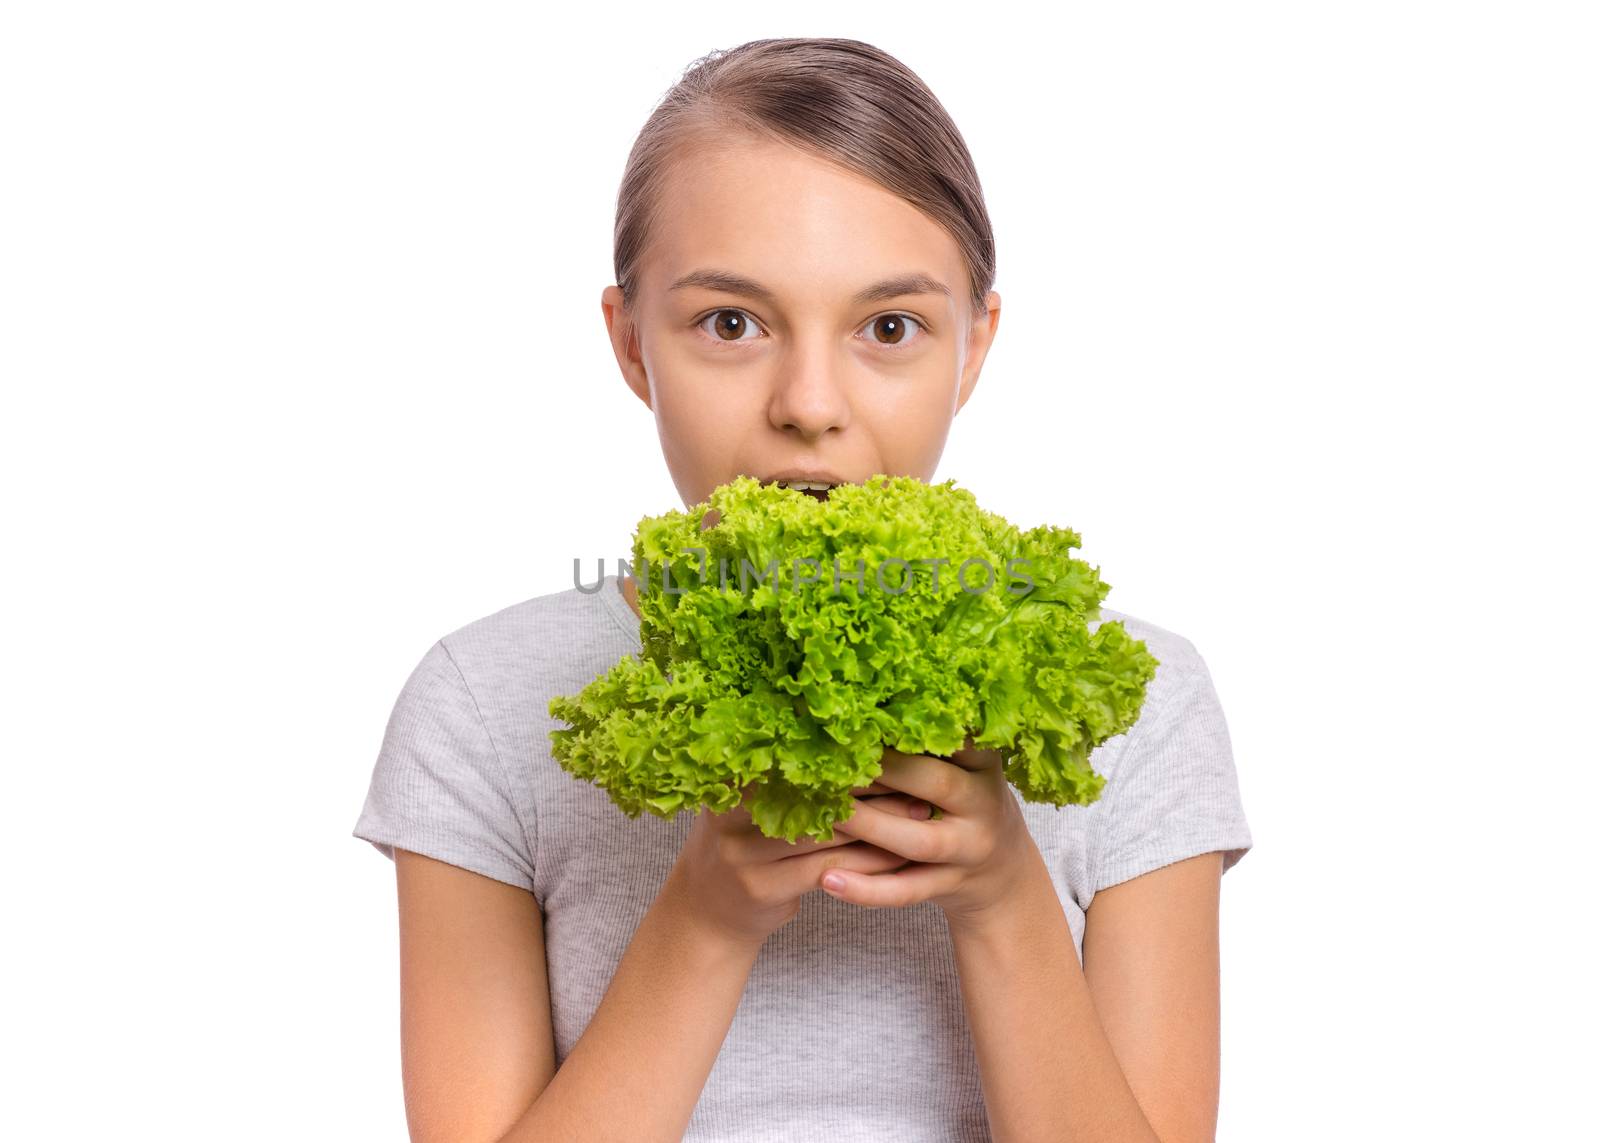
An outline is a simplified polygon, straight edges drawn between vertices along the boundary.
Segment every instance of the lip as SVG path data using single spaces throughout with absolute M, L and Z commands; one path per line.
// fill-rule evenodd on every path
M 764 484 L 782 481 L 803 481 L 836 485 L 854 483 L 828 470 L 792 468 L 757 478 Z

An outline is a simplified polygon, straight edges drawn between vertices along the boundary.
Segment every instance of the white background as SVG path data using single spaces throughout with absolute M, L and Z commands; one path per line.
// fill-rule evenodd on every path
M 1594 902 L 1594 410 L 1599 302 L 1596 31 L 1584 4 L 1395 3 L 866 7 L 809 3 L 780 16 L 754 8 L 319 4 L 13 5 L 0 20 L 0 259 L 5 567 L 6 1036 L 14 1048 L 0 1128 L 6 1138 L 403 1139 L 393 867 L 351 833 L 391 705 L 411 668 L 437 637 L 503 606 L 571 584 L 571 555 L 618 557 L 639 517 L 678 507 L 648 412 L 622 385 L 601 321 L 617 180 L 636 131 L 684 66 L 709 50 L 769 35 L 850 35 L 894 52 L 939 94 L 974 152 L 997 233 L 1001 334 L 939 469 L 1016 522 L 1071 525 L 1114 588 L 1107 604 L 1188 636 L 1206 657 L 1227 712 L 1256 849 L 1224 880 L 1222 1140 L 1550 1138 L 1576 1129 L 1595 1067 Z

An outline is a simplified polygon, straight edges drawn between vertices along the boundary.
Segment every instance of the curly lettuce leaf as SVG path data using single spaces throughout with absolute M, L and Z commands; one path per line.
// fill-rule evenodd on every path
M 552 698 L 549 713 L 570 726 L 551 730 L 552 753 L 569 774 L 599 784 L 625 813 L 667 816 L 703 805 L 722 813 L 752 787 L 751 817 L 766 836 L 825 840 L 853 807 L 852 793 L 880 774 L 883 749 L 948 757 L 967 740 L 1002 754 L 1007 778 L 1026 800 L 1059 806 L 1092 803 L 1105 783 L 1087 762 L 1093 747 L 1134 725 L 1158 661 L 1117 622 L 1097 622 L 1108 587 L 1096 569 L 1071 554 L 1081 540 L 1071 529 L 1042 526 L 1024 531 L 979 507 L 971 493 L 954 485 L 879 475 L 862 484 L 837 486 L 826 501 L 745 476 L 718 487 L 700 506 L 642 519 L 633 538 L 633 571 L 640 584 L 641 648 L 574 695 Z

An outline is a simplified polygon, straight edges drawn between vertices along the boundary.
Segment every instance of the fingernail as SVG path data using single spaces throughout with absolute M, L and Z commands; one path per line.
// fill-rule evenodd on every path
M 845 880 L 844 876 L 836 872 L 828 872 L 822 879 L 822 884 L 824 888 L 830 891 L 838 891 L 843 889 L 845 885 Z
M 919 801 L 913 805 L 911 813 L 913 818 L 920 820 L 926 820 L 932 817 L 932 807 L 930 803 Z

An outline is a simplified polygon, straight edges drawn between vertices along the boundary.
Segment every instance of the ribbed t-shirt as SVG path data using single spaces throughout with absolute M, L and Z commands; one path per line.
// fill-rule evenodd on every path
M 598 787 L 563 771 L 551 754 L 549 700 L 576 692 L 627 654 L 640 652 L 640 623 L 612 574 L 598 583 L 531 598 L 448 633 L 429 648 L 406 681 L 391 713 L 354 834 L 390 858 L 401 847 L 532 892 L 543 914 L 557 1067 L 569 1055 L 596 1010 L 630 940 L 672 868 L 693 820 L 687 809 L 668 821 L 646 813 L 631 820 Z M 929 902 L 902 909 L 869 908 L 834 899 L 820 888 L 804 895 L 797 915 L 764 943 L 683 1139 L 692 1143 L 811 1140 L 979 1141 L 990 1138 L 948 930 L 939 906 Z M 1252 847 L 1223 712 L 1205 663 L 1189 639 L 1103 607 L 1100 621 L 1117 619 L 1161 661 L 1135 726 L 1092 751 L 1090 763 L 1108 782 L 1092 805 L 1058 807 L 1027 802 L 1011 787 L 1053 881 L 1081 962 L 1085 912 L 1097 891 L 1190 856 L 1221 850 L 1226 872 Z

